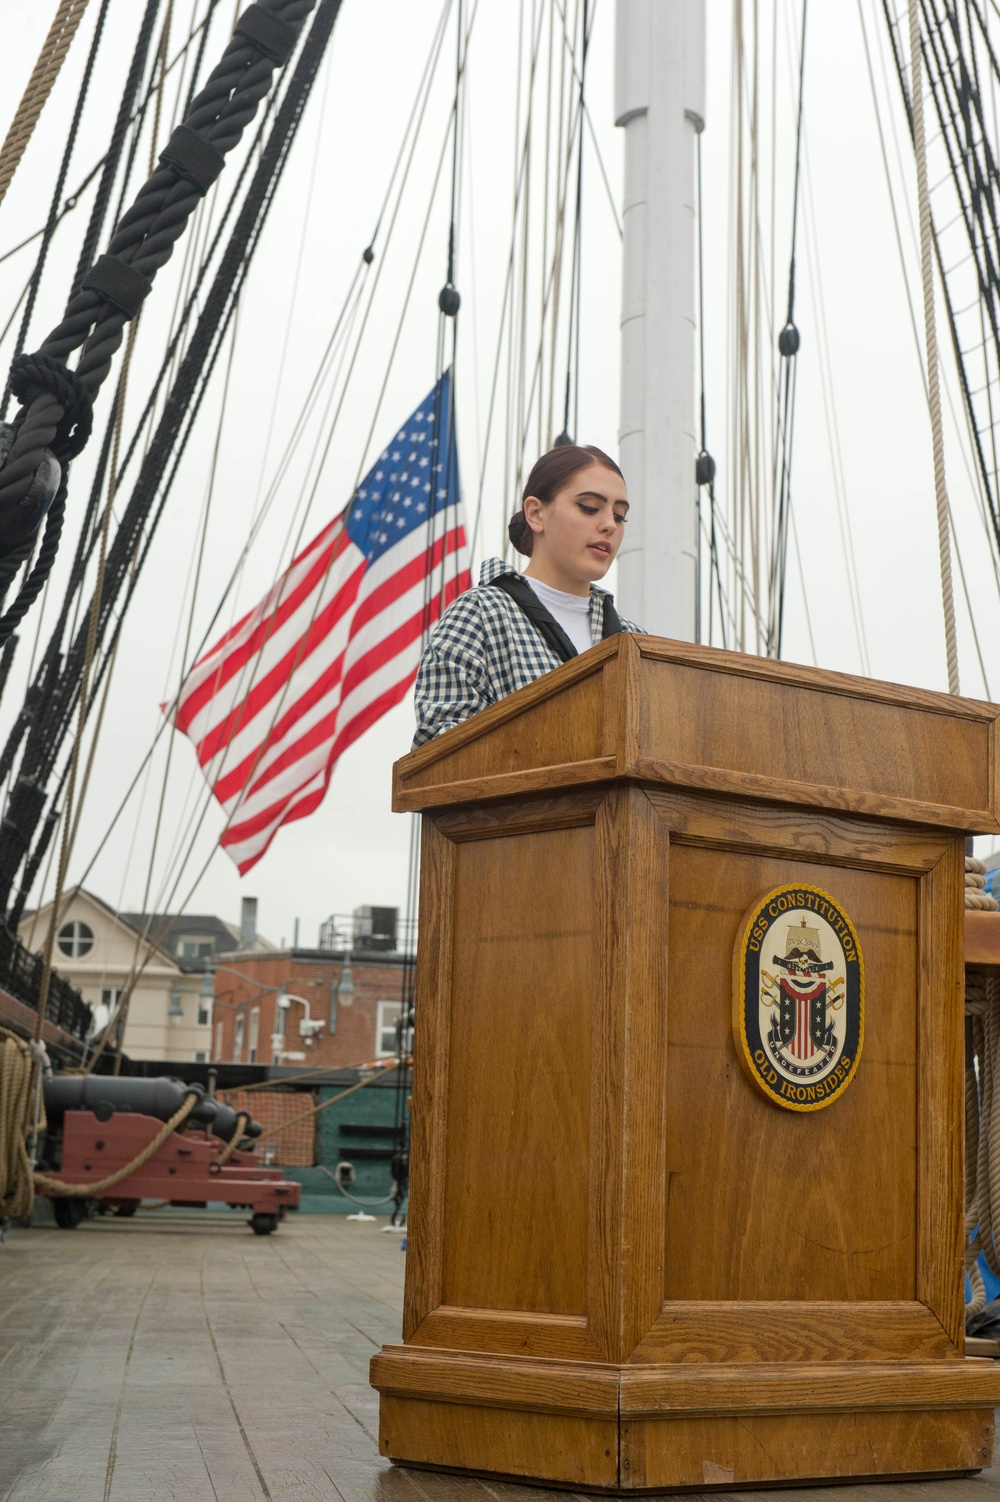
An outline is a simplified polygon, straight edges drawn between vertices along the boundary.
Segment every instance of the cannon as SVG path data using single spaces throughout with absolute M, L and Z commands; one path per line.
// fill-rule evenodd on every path
M 225 1102 L 206 1095 L 201 1084 L 188 1084 L 171 1076 L 146 1079 L 95 1076 L 55 1075 L 44 1081 L 44 1101 L 48 1122 L 60 1125 L 66 1111 L 89 1110 L 101 1121 L 108 1121 L 115 1112 L 133 1112 L 166 1122 L 178 1111 L 190 1093 L 197 1093 L 201 1098 L 187 1119 L 187 1124 L 200 1123 L 228 1142 L 236 1128 L 238 1112 Z M 252 1121 L 245 1125 L 243 1137 L 257 1139 L 264 1130 L 260 1124 Z
M 130 1217 L 145 1198 L 193 1208 L 217 1202 L 248 1209 L 254 1234 L 271 1234 L 287 1208 L 298 1208 L 301 1185 L 285 1179 L 282 1170 L 263 1166 L 254 1158 L 253 1143 L 264 1130 L 258 1122 L 246 1122 L 235 1144 L 240 1113 L 226 1103 L 206 1095 L 203 1087 L 168 1077 L 141 1079 L 56 1075 L 43 1082 L 47 1125 L 38 1192 L 52 1199 L 57 1225 L 71 1230 L 86 1217 L 88 1203 L 95 1203 L 100 1211 Z M 184 1122 L 142 1162 L 130 1169 L 193 1092 L 198 1098 Z

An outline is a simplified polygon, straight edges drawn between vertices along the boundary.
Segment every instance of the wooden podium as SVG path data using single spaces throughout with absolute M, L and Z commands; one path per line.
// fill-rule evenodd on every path
M 642 636 L 618 635 L 403 759 L 395 767 L 394 808 L 424 811 L 410 1207 L 403 1341 L 373 1358 L 382 1453 L 402 1462 L 617 1492 L 975 1471 L 991 1463 L 1000 1378 L 993 1363 L 963 1356 L 963 843 L 966 832 L 998 831 L 996 706 Z M 734 1030 L 734 957 L 755 903 L 793 884 L 827 894 L 852 922 L 864 961 L 864 1041 L 848 1086 L 823 1108 L 782 1109 L 750 1081 Z

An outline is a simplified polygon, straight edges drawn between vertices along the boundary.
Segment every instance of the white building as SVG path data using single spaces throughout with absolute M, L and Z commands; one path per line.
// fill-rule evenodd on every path
M 211 1051 L 212 998 L 202 994 L 206 961 L 241 948 L 272 949 L 255 935 L 255 899 L 244 899 L 243 926 L 228 925 L 214 916 L 203 915 L 118 913 L 87 889 L 76 888 L 64 896 L 53 952 L 53 967 L 80 992 L 95 1014 L 94 1037 L 102 1033 L 131 976 L 136 977 L 129 1002 L 123 1041 L 124 1051 L 133 1058 L 172 1061 L 209 1061 Z M 32 952 L 44 951 L 53 907 L 50 903 L 23 918 L 18 931 L 22 943 Z

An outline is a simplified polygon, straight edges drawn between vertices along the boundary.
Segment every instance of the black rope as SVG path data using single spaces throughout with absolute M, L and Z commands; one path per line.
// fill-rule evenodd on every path
M 794 402 L 797 379 L 797 355 L 800 345 L 800 334 L 794 322 L 797 226 L 800 185 L 807 11 L 808 0 L 803 0 L 798 87 L 798 98 L 788 293 L 786 320 L 777 340 L 780 359 L 773 472 L 774 515 L 769 584 L 769 608 L 766 650 L 768 656 L 781 657 L 787 571 L 787 555 L 791 508 L 791 485 L 794 426 Z
M 128 72 L 124 84 L 117 114 L 87 227 L 82 241 L 72 285 L 74 289 L 78 288 L 85 272 L 95 258 L 113 185 L 120 161 L 127 131 L 132 118 L 136 98 L 145 71 L 151 39 L 161 0 L 148 0 L 138 32 Z
M 582 231 L 582 205 L 586 68 L 590 38 L 589 15 L 589 0 L 583 0 L 581 69 L 579 79 L 577 170 L 573 255 L 571 265 L 571 277 L 563 429 L 555 440 L 555 446 L 568 445 L 574 441 L 570 427 L 571 389 L 573 394 L 573 433 L 577 433 L 579 426 L 579 386 L 581 307 Z
M 114 622 L 111 640 L 95 668 L 90 705 L 94 702 L 153 540 L 237 300 L 342 0 L 320 0 L 315 16 L 209 292 L 108 553 L 97 619 L 97 643 L 102 646 L 123 586 L 127 594 Z M 79 696 L 91 607 L 87 611 L 63 662 L 55 649 L 47 662 L 46 712 L 32 719 L 20 769 L 0 832 L 0 908 L 6 909 L 16 875 L 44 805 L 22 790 L 43 788 L 51 775 Z M 51 662 L 59 662 L 54 682 L 51 677 Z M 159 499 L 151 523 L 149 514 Z
M 237 145 L 271 83 L 275 64 L 269 43 L 240 30 L 248 15 L 257 11 L 295 36 L 315 0 L 270 0 L 245 12 L 222 58 L 193 102 L 182 128 L 196 139 L 204 157 L 211 153 L 220 167 L 226 154 Z M 173 145 L 161 155 L 161 162 L 119 223 L 106 254 L 150 282 L 168 259 L 203 193 L 205 173 L 193 182 L 191 164 Z M 92 401 L 107 375 L 129 315 L 102 291 L 83 285 L 72 294 L 64 317 L 43 342 L 39 353 L 64 365 L 74 350 L 81 350 L 75 373 L 84 394 Z M 52 386 L 42 384 L 17 416 L 17 435 L 0 474 L 0 539 L 9 519 L 23 504 L 46 450 L 50 448 L 65 414 Z
M 1000 334 L 996 312 L 997 289 L 991 251 L 996 242 L 995 233 L 986 227 L 981 204 L 976 205 L 970 157 L 974 157 L 987 139 L 978 88 L 969 92 L 976 106 L 976 137 L 967 130 L 972 118 L 966 114 L 966 124 L 960 132 L 957 121 L 963 116 L 948 96 L 944 76 L 939 77 L 941 59 L 937 50 L 929 48 L 921 33 L 921 52 L 965 228 L 977 267 L 981 316 L 989 326 L 989 335 L 984 335 L 984 348 L 988 338 L 1000 362 Z M 983 444 L 984 426 L 980 425 L 966 362 L 966 353 L 962 348 L 948 273 L 945 267 L 936 225 L 932 219 L 932 237 L 955 359 L 974 452 L 988 508 L 995 546 L 1000 555 L 1000 502 L 997 491 L 996 429 L 992 420 L 988 423 L 995 460 L 991 468 Z M 913 119 L 908 70 L 888 0 L 882 2 L 910 136 L 913 140 Z M 975 4 L 973 10 L 995 79 L 1000 79 L 1000 65 L 991 44 L 985 18 Z M 992 201 L 992 183 L 996 181 L 998 167 L 990 152 L 990 165 L 985 174 Z M 939 32 L 942 27 L 935 11 L 927 27 Z M 991 223 L 996 222 L 995 210 L 991 210 Z M 927 22 L 926 7 L 921 7 Z
M 26 731 L 42 711 L 40 706 L 55 694 L 61 695 L 57 687 L 58 680 L 49 669 L 51 664 L 61 662 L 61 644 L 69 611 L 71 591 L 67 591 L 59 623 L 53 633 L 37 679 L 29 689 L 26 702 L 18 716 L 7 743 L 0 755 L 0 782 L 4 781 L 9 774 Z M 334 342 L 355 298 L 355 290 L 362 267 L 366 269 L 374 259 L 374 250 L 394 182 L 398 175 L 407 142 L 419 109 L 418 131 L 424 116 L 428 95 L 423 94 L 437 44 L 436 39 L 432 44 L 402 141 L 375 227 L 350 287 L 330 338 L 303 404 L 303 412 L 308 412 Z M 146 543 L 133 571 L 125 599 L 119 610 L 110 640 L 104 647 L 95 671 L 95 695 L 113 658 L 124 620 L 176 473 L 176 464 L 161 490 L 159 505 Z M 181 320 L 182 326 L 199 295 L 203 275 L 212 260 L 249 165 L 255 161 L 273 99 L 268 104 L 255 140 L 247 156 L 229 202 L 223 212 L 213 245 L 205 256 L 190 300 Z M 169 715 L 165 715 L 158 725 L 149 748 L 120 801 L 80 880 L 85 883 L 139 783 L 160 738 L 169 726 Z M 97 539 L 96 506 L 102 492 L 112 428 L 109 424 L 92 491 L 91 507 L 95 521 L 89 541 L 91 546 Z M 202 635 L 201 641 L 193 655 L 198 658 L 212 636 L 226 600 L 238 576 L 241 565 L 237 564 Z M 168 350 L 147 405 L 137 423 L 132 447 L 138 441 L 163 378 L 172 361 L 175 343 Z M 43 746 L 61 743 L 57 712 L 45 732 L 39 731 L 38 741 Z M 212 356 L 213 362 L 242 289 L 242 280 L 235 290 Z M 89 555 L 87 531 L 89 520 L 85 522 L 78 546 L 80 574 Z M 53 808 L 62 796 L 69 764 L 66 760 L 51 801 Z M 30 777 L 50 774 L 41 771 L 33 764 L 23 759 L 21 773 Z M 243 277 L 248 272 L 252 253 L 252 247 L 243 259 Z M 444 23 L 448 6 L 445 1 L 438 30 Z M 119 469 L 117 486 L 128 461 L 126 457 Z M 31 890 L 27 870 L 21 884 Z M 189 424 L 195 419 L 196 410 L 189 413 Z M 424 108 L 419 110 L 421 95 L 424 95 Z M 282 468 L 289 457 L 287 449 L 282 462 Z M 305 46 L 310 46 L 312 32 Z
M 461 302 L 455 289 L 456 212 L 460 116 L 460 92 L 463 68 L 462 55 L 463 13 L 463 0 L 458 0 L 457 14 L 455 90 L 453 109 L 452 163 L 450 193 L 450 206 L 446 284 L 439 298 L 439 307 L 445 315 L 454 318 Z M 455 297 L 445 299 L 445 294 L 450 289 Z
M 713 640 L 714 608 L 713 582 L 719 598 L 719 615 L 723 648 L 728 647 L 716 524 L 716 507 L 714 483 L 716 472 L 716 463 L 707 446 L 705 363 L 705 350 L 702 161 L 701 131 L 697 135 L 696 159 L 697 181 L 697 221 L 699 364 L 700 398 L 700 447 L 695 469 L 698 533 L 698 597 L 696 614 L 697 640 L 701 641 L 701 538 L 702 534 L 701 489 L 707 486 L 709 497 L 709 600 L 707 641 L 710 646 Z
M 450 200 L 446 280 L 439 296 L 432 453 L 440 484 L 450 495 L 456 451 L 456 371 L 459 294 L 455 286 L 460 129 L 465 61 L 463 53 L 464 29 L 464 0 L 458 0 Z M 414 1033 L 417 958 L 415 948 L 405 948 L 400 983 L 400 1012 L 397 1027 L 398 1066 L 395 1075 L 394 1131 L 396 1144 L 391 1165 L 394 1187 L 392 1225 L 397 1223 L 408 1188 L 409 1162 L 409 1124 L 406 1103 L 410 1087 L 410 1073 L 406 1067 L 407 1045 Z M 447 603 L 449 555 L 447 545 L 449 519 L 447 503 L 442 509 L 441 553 L 438 586 L 434 585 L 434 551 L 437 543 L 434 505 L 428 508 L 426 557 L 420 642 L 425 644 L 435 620 L 444 610 Z M 418 919 L 421 816 L 414 813 L 411 823 L 404 933 L 408 939 L 414 936 Z M 447 323 L 451 323 L 451 359 L 446 408 L 443 387 Z

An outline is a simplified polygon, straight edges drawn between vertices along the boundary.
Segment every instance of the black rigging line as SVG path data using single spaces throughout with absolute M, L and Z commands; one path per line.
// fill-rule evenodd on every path
M 958 131 L 955 112 L 942 81 L 937 78 L 938 54 L 932 51 L 921 37 L 921 49 L 937 112 L 962 217 L 977 266 L 981 307 L 988 323 L 996 356 L 1000 359 L 1000 346 L 994 302 L 996 284 L 979 258 L 978 234 L 988 234 L 982 218 L 963 190 L 963 177 L 969 182 L 969 166 L 961 160 L 967 152 L 973 153 L 979 148 L 974 140 Z M 990 468 L 983 445 L 984 428 L 980 426 L 960 338 L 951 285 L 944 263 L 938 231 L 932 217 L 932 236 L 962 396 L 967 415 L 971 439 L 988 509 L 997 549 L 1000 554 L 1000 508 L 998 504 L 996 467 Z M 883 0 L 883 8 L 911 139 L 914 135 L 908 72 L 888 0 Z M 975 13 L 995 77 L 1000 77 L 1000 70 L 986 31 L 985 19 L 976 7 Z M 979 145 L 985 138 L 985 125 L 982 121 Z M 995 160 L 992 164 L 992 180 L 996 180 Z M 991 442 L 995 442 L 995 432 L 991 430 Z M 935 13 L 934 22 L 940 28 Z
M 72 284 L 75 290 L 95 258 L 107 209 L 128 129 L 132 121 L 136 98 L 145 72 L 151 40 L 161 0 L 148 0 L 137 36 L 111 136 L 86 231 L 84 235 Z M 152 97 L 151 90 L 146 95 L 147 102 Z M 139 129 L 134 133 L 137 141 Z M 124 183 L 129 181 L 126 172 Z
M 363 270 L 367 270 L 375 259 L 375 248 L 412 132 L 422 128 L 430 95 L 425 87 L 434 65 L 440 35 L 451 6 L 451 0 L 443 0 L 442 11 L 388 181 L 374 228 L 360 260 L 302 406 L 302 410 L 278 467 L 278 475 L 284 473 L 305 419 L 315 404 L 329 357 L 343 326 L 350 328 L 360 295 L 358 284 Z M 79 880 L 80 885 L 85 883 L 144 774 L 161 736 L 169 729 L 176 697 L 168 707 L 143 758 Z M 252 530 L 241 558 L 234 568 L 193 655 L 195 659 L 201 655 L 213 634 L 226 601 L 237 579 L 253 536 Z M 54 824 L 58 819 L 57 805 L 68 774 L 69 764 L 67 759 L 52 799 L 52 805 L 43 830 L 39 858 L 32 854 L 33 869 L 30 881 L 25 880 L 24 901 L 30 891 Z M 133 582 L 120 612 L 114 635 L 97 670 L 96 684 L 99 688 L 107 664 L 113 654 L 125 613 L 135 587 Z M 265 126 L 263 120 L 260 129 L 222 219 L 224 226 L 247 167 L 255 155 Z M 13 762 L 16 749 L 9 744 L 0 760 L 0 782 L 6 776 Z M 385 249 L 389 247 L 396 220 L 394 212 L 388 227 Z M 40 684 L 29 689 L 29 697 L 39 695 L 45 686 Z M 403 177 L 400 193 L 407 181 L 413 150 Z M 205 265 L 214 257 L 215 245 L 205 258 Z M 169 354 L 161 370 L 161 378 L 169 362 Z M 140 572 L 148 547 L 138 565 Z M 145 419 L 145 412 L 139 423 L 140 429 Z
M 38 529 L 45 521 L 45 532 L 37 558 L 16 599 L 0 621 L 0 640 L 9 635 L 41 590 L 58 548 L 67 497 L 69 464 L 89 438 L 94 399 L 109 372 L 127 323 L 137 316 L 157 271 L 166 263 L 197 204 L 221 170 L 269 90 L 275 66 L 289 57 L 313 0 L 270 0 L 269 6 L 254 4 L 241 16 L 221 60 L 193 102 L 187 119 L 172 135 L 157 167 L 116 229 L 107 251 L 73 289 L 64 317 L 33 356 L 19 356 L 13 390 L 23 404 L 16 420 L 16 435 L 0 474 L 0 586 L 5 592 L 23 563 L 33 553 Z M 47 513 L 35 480 L 49 450 L 61 465 L 58 489 Z M 75 370 L 65 363 L 77 349 L 81 351 Z
M 320 0 L 314 19 L 219 267 L 124 513 L 108 553 L 97 618 L 98 641 L 103 642 L 116 598 L 127 578 L 130 599 L 200 403 L 233 306 L 255 248 L 295 132 L 342 0 Z M 28 848 L 45 800 L 44 789 L 79 693 L 86 646 L 86 619 L 64 659 L 57 667 L 50 658 L 47 671 L 59 675 L 46 714 L 34 721 L 0 834 L 0 907 L 6 909 L 16 873 Z M 136 571 L 130 567 L 172 452 L 175 459 Z M 203 369 L 205 374 L 184 434 L 180 435 Z M 119 615 L 114 632 L 120 631 L 124 610 Z M 97 676 L 89 703 L 96 701 Z
M 591 18 L 589 12 L 589 0 L 583 0 L 581 65 L 579 75 L 577 172 L 573 255 L 571 265 L 571 276 L 563 430 L 554 442 L 557 447 L 575 442 L 570 433 L 571 388 L 573 396 L 573 434 L 579 436 L 579 387 L 581 312 L 582 222 L 583 161 L 586 67 L 589 47 Z
M 266 130 L 277 99 L 276 93 L 268 99 L 251 146 L 243 162 L 215 231 L 211 246 L 203 254 L 200 267 L 150 390 L 114 479 L 114 490 L 118 493 L 164 382 L 168 375 L 190 319 L 198 303 L 202 287 Z M 81 586 L 84 573 L 99 539 L 98 503 L 103 490 L 114 425 L 115 403 L 108 421 L 72 568 L 59 617 L 50 637 L 48 654 L 59 654 L 74 594 Z M 9 744 L 0 758 L 0 782 L 10 767 Z M 13 733 L 23 731 L 23 711 Z M 205 26 L 205 20 L 191 34 L 189 41 Z M 156 93 L 153 86 L 147 94 L 147 101 Z M 36 701 L 35 713 L 40 713 L 40 702 Z M 127 183 L 132 162 L 124 178 Z M 174 56 L 177 62 L 185 49 Z M 219 0 L 210 0 L 213 9 Z
M 696 496 L 698 531 L 697 605 L 696 619 L 699 642 L 701 638 L 702 611 L 701 606 L 701 540 L 702 534 L 701 489 L 707 486 L 709 498 L 709 603 L 707 641 L 710 646 L 713 640 L 713 583 L 719 599 L 719 616 L 723 648 L 727 648 L 727 634 L 716 525 L 715 477 L 716 464 L 707 447 L 705 366 L 702 164 L 701 131 L 697 135 L 697 220 L 699 367 L 700 395 L 700 451 L 696 459 Z
M 779 334 L 778 347 L 781 356 L 774 451 L 774 527 L 770 570 L 767 655 L 777 657 L 781 655 L 784 617 L 788 540 L 791 505 L 791 484 L 795 397 L 797 378 L 797 355 L 800 345 L 800 334 L 794 322 L 797 222 L 800 181 L 806 42 L 807 0 L 803 0 L 801 36 L 789 276 L 786 321 Z
M 426 562 L 424 579 L 421 645 L 426 641 L 434 621 L 448 605 L 448 534 L 449 520 L 447 500 L 453 477 L 452 465 L 457 462 L 455 433 L 458 312 L 462 301 L 455 285 L 459 172 L 459 148 L 463 98 L 463 84 L 468 41 L 464 28 L 464 0 L 457 1 L 455 83 L 452 120 L 452 151 L 446 282 L 439 295 L 434 423 L 434 441 L 431 451 L 438 461 L 431 471 L 434 488 L 440 483 L 446 491 L 440 542 L 440 580 L 434 588 L 434 554 L 438 545 L 434 504 L 428 507 Z M 406 1101 L 411 1082 L 406 1065 L 413 1037 L 416 977 L 416 949 L 406 946 L 401 970 L 399 1019 L 397 1025 L 398 1066 L 395 1072 L 394 1128 L 396 1145 L 391 1167 L 394 1184 L 393 1224 L 397 1222 L 408 1187 L 409 1165 L 409 1123 Z M 411 816 L 404 932 L 409 940 L 416 932 L 419 896 L 421 817 L 417 813 Z M 450 378 L 446 408 L 442 390 L 449 321 L 451 338 Z M 456 582 L 458 557 L 455 553 Z
M 60 720 L 62 692 L 59 679 L 52 675 L 51 664 L 61 662 L 62 642 L 75 596 L 82 587 L 84 575 L 99 537 L 98 504 L 103 491 L 114 428 L 115 403 L 109 416 L 63 601 L 35 682 L 17 718 L 0 757 L 0 782 L 9 776 L 20 742 L 31 723 L 47 726 L 42 744 L 49 738 L 57 753 L 68 719 Z M 277 96 L 272 96 L 264 109 L 252 147 L 243 162 L 218 225 L 213 241 L 204 256 L 188 300 L 166 351 L 115 478 L 115 493 L 119 492 L 124 475 L 133 456 L 201 292 L 202 287 L 266 128 Z M 54 757 L 44 773 L 30 761 L 27 767 L 22 766 L 21 775 L 49 776 Z

